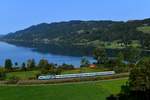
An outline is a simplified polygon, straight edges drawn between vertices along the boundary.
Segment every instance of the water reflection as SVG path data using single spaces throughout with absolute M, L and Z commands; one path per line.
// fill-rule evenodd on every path
M 4 65 L 4 60 L 8 58 L 12 59 L 13 62 L 17 62 L 21 64 L 23 62 L 27 61 L 29 59 L 35 59 L 36 62 L 38 62 L 41 58 L 48 59 L 50 63 L 63 64 L 63 63 L 72 64 L 77 67 L 80 65 L 80 61 L 82 57 L 83 56 L 66 56 L 58 54 L 53 53 L 49 53 L 51 52 L 49 51 L 51 47 L 49 48 L 44 47 L 44 49 L 41 45 L 41 47 L 37 49 L 35 45 L 31 44 L 33 45 L 32 48 L 27 48 L 27 46 L 23 45 L 22 46 L 17 44 L 14 45 L 2 42 L 0 42 L 0 65 Z M 88 57 L 88 58 L 92 63 L 93 61 L 92 57 Z M 54 51 L 55 53 L 55 50 Z

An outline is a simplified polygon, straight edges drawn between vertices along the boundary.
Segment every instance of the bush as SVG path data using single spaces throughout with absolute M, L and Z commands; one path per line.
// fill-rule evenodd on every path
M 117 96 L 111 95 L 105 99 L 110 100 L 117 100 L 116 97 Z
M 0 72 L 0 80 L 4 80 L 6 76 L 6 73 L 4 72 Z
M 29 77 L 28 80 L 35 80 L 37 78 L 35 77 Z
M 0 70 L 0 80 L 4 80 L 6 76 L 6 73 L 4 69 L 2 67 Z
M 46 74 L 57 75 L 61 74 L 62 70 L 61 68 L 56 68 L 48 69 L 44 68 L 41 70 L 41 74 Z
M 73 70 L 74 68 L 74 66 L 73 65 L 65 64 L 61 64 L 63 65 L 59 66 L 59 69 L 66 70 Z
M 10 77 L 8 81 L 7 80 L 6 84 L 17 84 L 19 80 L 19 77 L 13 76 L 11 77 Z

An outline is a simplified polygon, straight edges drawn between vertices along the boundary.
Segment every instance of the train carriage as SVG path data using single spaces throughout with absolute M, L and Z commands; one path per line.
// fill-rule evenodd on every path
M 39 80 L 44 80 L 57 79 L 61 79 L 74 78 L 86 77 L 90 77 L 103 76 L 113 75 L 116 73 L 113 71 L 108 71 L 104 72 L 98 72 L 86 73 L 72 74 L 56 75 L 43 75 L 38 77 Z

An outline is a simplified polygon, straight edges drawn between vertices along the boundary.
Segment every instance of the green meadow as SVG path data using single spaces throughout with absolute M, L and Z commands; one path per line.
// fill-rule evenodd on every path
M 139 27 L 136 29 L 145 33 L 150 33 L 150 26 L 145 26 L 143 27 Z
M 121 85 L 125 84 L 127 80 L 125 79 L 120 79 L 118 80 L 111 80 L 95 82 L 81 83 L 68 83 L 64 84 L 48 85 L 40 85 L 22 86 L 0 86 L 0 100 L 105 100 L 106 97 L 113 93 L 114 94 L 118 93 L 120 90 Z
M 33 71 L 28 71 L 24 72 L 26 71 L 18 72 L 11 72 L 6 74 L 6 80 L 8 80 L 12 77 L 17 77 L 22 80 L 26 80 L 32 78 L 36 78 L 36 75 L 41 72 L 37 70 Z M 87 68 L 80 68 L 82 69 L 78 68 L 80 69 L 66 70 L 62 71 L 62 74 L 72 74 L 79 73 L 83 72 L 81 73 L 92 72 L 99 72 L 104 71 L 107 70 L 105 71 L 109 70 L 105 68 L 104 70 L 104 68 L 100 69 L 100 68 L 95 69 Z

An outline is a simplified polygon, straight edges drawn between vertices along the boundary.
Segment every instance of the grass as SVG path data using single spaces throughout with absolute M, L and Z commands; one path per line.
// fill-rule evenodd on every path
M 101 72 L 106 70 L 108 69 L 100 68 L 90 68 L 86 67 L 84 68 L 80 68 L 72 70 L 66 70 L 61 73 L 64 74 L 71 74 L 80 73 L 83 72 L 81 73 L 92 72 Z
M 40 72 L 38 71 L 28 71 L 24 72 L 15 72 L 7 73 L 6 77 L 6 81 L 7 80 L 12 77 L 18 77 L 19 79 L 23 79 L 22 80 L 31 78 L 36 77 L 36 74 Z
M 125 79 L 120 79 L 122 80 L 117 80 L 109 81 L 105 82 L 107 81 L 104 81 L 100 83 L 99 83 L 104 89 L 109 91 L 109 93 L 113 94 L 117 94 L 120 90 L 122 85 L 126 84 L 127 80 Z
M 25 80 L 31 78 L 36 78 L 36 75 L 40 72 L 38 71 L 29 71 L 23 72 L 25 71 L 21 72 L 13 72 L 7 73 L 6 78 L 6 80 L 8 80 L 12 77 L 17 77 L 22 80 Z M 98 68 L 96 69 L 87 68 L 83 68 L 81 69 L 67 70 L 63 71 L 62 74 L 69 74 L 80 73 L 83 72 L 81 73 L 86 72 L 100 72 L 105 70 L 103 69 Z
M 113 42 L 107 42 L 97 40 L 90 42 L 87 44 L 92 45 L 96 47 L 99 46 L 103 47 L 107 49 L 121 49 L 126 48 L 125 44 L 121 43 L 123 44 L 117 43 L 121 40 L 111 41 Z M 139 41 L 132 40 L 132 44 L 131 42 L 130 46 L 135 47 L 140 47 L 140 45 Z
M 136 29 L 145 33 L 150 33 L 150 26 L 145 26 L 143 27 L 139 27 Z
M 123 44 L 117 43 L 121 40 L 117 40 L 110 42 L 106 42 L 98 40 L 94 40 L 96 41 L 92 41 L 84 43 L 78 43 L 75 45 L 91 45 L 96 47 L 99 46 L 103 47 L 107 49 L 121 49 L 126 48 L 126 45 L 122 43 Z M 137 41 L 133 40 L 131 44 L 130 45 L 130 46 L 135 47 L 140 47 L 140 45 L 139 41 Z
M 80 83 L 66 84 L 52 85 L 48 85 L 30 86 L 1 86 L 0 89 L 0 100 L 105 100 L 106 97 L 113 93 L 117 94 L 120 90 L 121 85 L 125 84 L 126 80 L 127 79 L 122 79 L 118 80 L 112 80 L 93 83 Z
M 104 42 L 104 44 L 105 48 L 110 49 L 121 49 L 125 47 L 124 44 L 122 47 L 121 45 L 116 42 L 118 41 L 115 41 L 111 42 Z
M 127 47 L 122 43 L 122 46 L 120 43 L 116 43 L 119 41 L 115 40 L 117 41 L 109 42 L 105 42 L 105 48 L 110 49 L 122 49 Z M 133 47 L 140 47 L 140 45 L 139 41 L 135 40 L 132 40 L 130 46 Z

